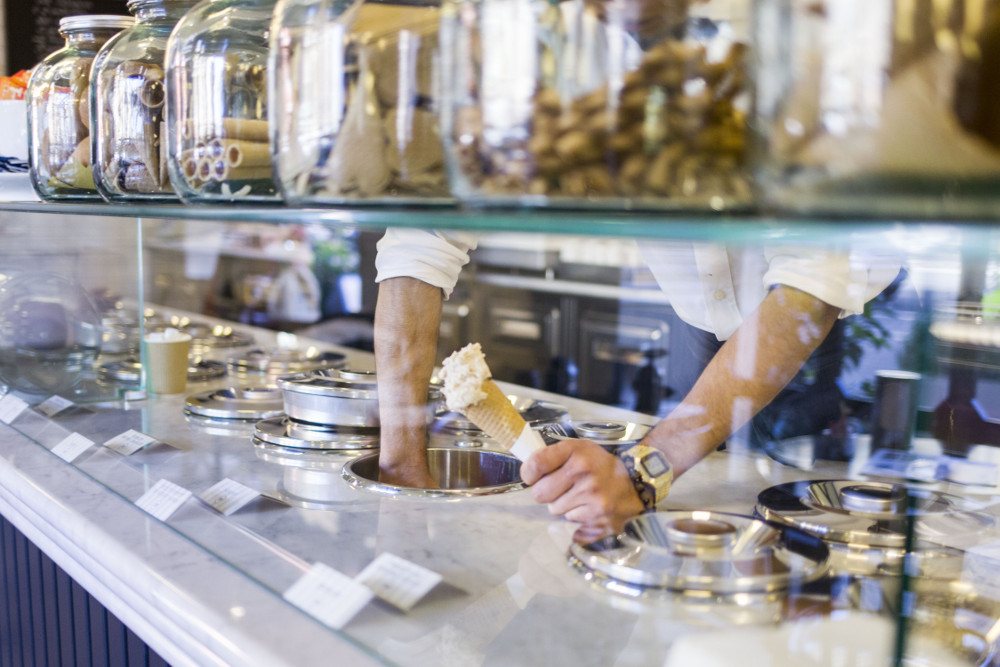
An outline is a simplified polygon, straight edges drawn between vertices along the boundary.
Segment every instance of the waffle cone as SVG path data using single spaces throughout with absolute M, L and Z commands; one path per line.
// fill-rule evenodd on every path
M 511 449 L 527 424 L 507 397 L 492 379 L 487 379 L 483 384 L 482 389 L 487 395 L 485 399 L 476 404 L 465 409 L 465 416 L 506 450 Z

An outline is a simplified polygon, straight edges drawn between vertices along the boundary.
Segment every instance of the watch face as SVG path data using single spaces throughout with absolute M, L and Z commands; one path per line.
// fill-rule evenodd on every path
M 666 473 L 669 469 L 669 465 L 664 456 L 660 452 L 655 452 L 647 455 L 641 459 L 640 463 L 650 477 L 656 478 Z

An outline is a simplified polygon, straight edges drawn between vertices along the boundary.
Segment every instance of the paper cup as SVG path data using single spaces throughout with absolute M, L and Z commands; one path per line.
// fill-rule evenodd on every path
M 189 364 L 188 359 L 192 340 L 190 335 L 173 330 L 148 334 L 144 341 L 145 352 L 146 388 L 148 392 L 158 394 L 171 394 L 185 392 Z

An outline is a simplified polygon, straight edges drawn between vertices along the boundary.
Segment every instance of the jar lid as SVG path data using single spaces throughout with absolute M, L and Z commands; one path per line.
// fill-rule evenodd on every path
M 127 0 L 126 7 L 131 13 L 143 5 L 158 5 L 163 7 L 174 6 L 184 7 L 185 6 L 192 7 L 200 2 L 200 0 Z
M 133 26 L 135 21 L 133 17 L 120 15 L 77 15 L 62 18 L 59 23 L 59 29 L 60 33 L 80 30 L 95 29 L 108 29 L 123 30 Z

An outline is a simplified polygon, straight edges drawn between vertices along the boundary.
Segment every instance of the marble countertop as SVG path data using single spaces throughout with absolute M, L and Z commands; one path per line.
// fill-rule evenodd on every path
M 191 499 L 164 524 L 130 505 L 160 478 L 198 493 L 227 477 L 264 492 L 277 492 L 297 470 L 259 459 L 250 441 L 250 428 L 210 428 L 185 418 L 181 395 L 128 403 L 74 408 L 49 419 L 27 410 L 9 427 L 0 426 L 0 510 L 173 664 L 374 664 L 385 662 L 413 665 L 662 665 L 675 638 L 698 631 L 775 621 L 781 609 L 679 599 L 649 604 L 594 587 L 566 565 L 566 553 L 573 525 L 554 519 L 524 491 L 458 500 L 391 497 L 352 487 L 339 477 L 340 461 L 328 465 L 330 499 L 323 510 L 290 507 L 264 496 L 228 518 Z M 375 600 L 338 632 L 329 630 L 280 597 L 316 561 L 354 577 L 381 552 L 391 552 L 441 574 L 444 582 L 407 614 Z M 751 514 L 759 490 L 789 480 L 844 475 L 844 467 L 830 463 L 806 474 L 755 454 L 715 453 L 676 482 L 666 506 L 672 509 L 711 509 Z M 131 427 L 167 442 L 124 458 L 100 446 L 68 465 L 47 451 L 74 430 L 100 444 Z M 576 417 L 603 416 L 651 423 L 651 417 L 517 388 L 518 393 L 559 401 Z M 371 367 L 371 356 L 348 352 L 352 367 Z M 270 344 L 270 334 L 258 333 L 258 343 Z M 203 386 L 233 384 L 232 379 Z

